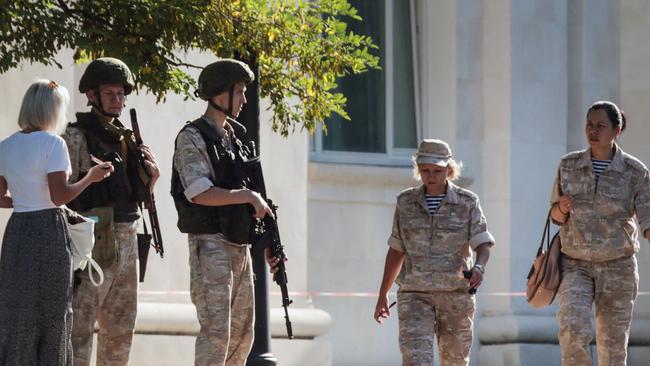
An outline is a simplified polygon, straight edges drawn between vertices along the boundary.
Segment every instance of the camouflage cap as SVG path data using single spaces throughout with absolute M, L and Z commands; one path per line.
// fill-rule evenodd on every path
M 135 85 L 133 76 L 127 65 L 122 61 L 118 59 L 109 57 L 97 58 L 89 64 L 81 78 L 79 85 L 79 91 L 83 93 L 96 88 L 103 84 L 123 84 L 126 95 L 130 94 Z
M 424 139 L 420 144 L 416 152 L 415 159 L 417 164 L 432 164 L 440 166 L 447 166 L 452 156 L 451 150 L 448 144 L 442 140 L 432 139 Z
M 254 80 L 254 75 L 248 65 L 240 61 L 232 59 L 222 59 L 208 65 L 203 69 L 198 78 L 198 88 L 195 94 L 202 99 L 207 100 L 227 90 L 233 85 L 239 82 L 244 82 L 247 84 Z

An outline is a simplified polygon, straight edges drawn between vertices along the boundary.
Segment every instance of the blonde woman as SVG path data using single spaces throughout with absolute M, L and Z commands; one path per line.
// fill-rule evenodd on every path
M 475 290 L 481 285 L 490 250 L 494 243 L 494 238 L 489 232 L 477 197 L 474 193 L 456 186 L 452 181 L 458 177 L 460 168 L 453 159 L 449 145 L 441 140 L 426 139 L 420 143 L 414 158 L 416 176 L 423 182 L 419 186 L 410 188 L 400 193 L 398 197 L 383 277 L 374 314 L 375 320 L 379 323 L 391 314 L 387 293 L 396 279 L 399 286 L 397 297 L 399 325 L 399 342 L 404 365 L 433 365 L 433 340 L 437 336 L 441 362 L 442 366 L 455 365 L 469 365 L 469 357 L 472 340 L 472 327 L 475 308 Z M 471 257 L 476 252 L 476 261 Z
M 14 208 L 5 230 L 0 257 L 0 365 L 72 365 L 72 352 L 70 338 L 72 314 L 72 260 L 70 244 L 62 206 L 78 195 L 81 191 L 94 182 L 100 181 L 109 175 L 113 169 L 110 163 L 98 165 L 91 169 L 85 178 L 74 184 L 67 184 L 67 177 L 70 171 L 70 163 L 65 142 L 57 133 L 63 130 L 66 107 L 69 101 L 67 89 L 50 80 L 38 80 L 29 87 L 23 99 L 18 119 L 19 131 L 0 142 L 0 208 Z

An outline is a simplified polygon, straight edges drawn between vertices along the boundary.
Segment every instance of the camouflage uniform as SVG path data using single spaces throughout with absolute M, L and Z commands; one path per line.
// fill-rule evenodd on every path
M 216 234 L 188 234 L 190 256 L 191 282 L 191 298 L 197 309 L 197 314 L 201 328 L 195 345 L 195 365 L 244 365 L 251 348 L 253 340 L 254 306 L 253 276 L 249 246 L 236 244 L 226 240 L 222 233 Z M 174 163 L 178 170 L 186 198 L 191 201 L 196 196 L 212 187 L 215 176 L 206 148 L 206 144 L 198 130 L 190 127 L 185 129 L 178 135 Z M 217 131 L 223 138 L 224 147 L 230 143 L 227 130 L 221 129 Z
M 641 234 L 650 227 L 650 182 L 647 169 L 640 161 L 624 152 L 617 145 L 612 160 L 597 182 L 592 169 L 590 149 L 571 153 L 562 158 L 559 169 L 560 187 L 556 179 L 551 197 L 551 204 L 558 202 L 561 195 L 569 195 L 572 199 L 572 207 L 567 221 L 561 226 L 560 235 L 564 254 L 562 282 L 558 291 L 559 307 L 557 318 L 560 326 L 559 337 L 564 366 L 593 365 L 588 347 L 592 339 L 591 326 L 591 307 L 595 303 L 597 346 L 599 365 L 626 365 L 627 345 L 634 303 L 638 289 L 638 274 L 635 253 L 639 251 L 638 230 L 634 222 L 635 218 L 639 221 Z
M 97 365 L 127 365 L 131 346 L 137 310 L 137 295 L 138 283 L 136 222 L 114 222 L 114 235 L 117 255 L 110 265 L 102 267 L 105 278 L 104 283 L 99 287 L 93 286 L 88 277 L 88 272 L 84 271 L 78 274 L 81 281 L 75 288 L 73 296 L 73 310 L 74 314 L 72 338 L 75 365 L 89 365 L 90 361 L 95 321 L 97 319 L 99 327 L 97 351 Z M 72 167 L 71 182 L 78 181 L 80 173 L 90 170 L 91 163 L 84 134 L 78 128 L 68 128 L 63 136 L 68 146 Z
M 480 206 L 478 197 L 473 193 L 448 182 L 447 193 L 436 212 L 431 216 L 428 211 L 424 185 L 405 190 L 398 196 L 392 231 L 388 244 L 391 248 L 405 253 L 404 263 L 396 282 L 399 286 L 398 297 L 398 310 L 400 333 L 400 347 L 404 365 L 432 365 L 434 333 L 438 336 L 438 343 L 442 365 L 469 365 L 469 357 L 472 340 L 472 325 L 475 308 L 475 298 L 468 293 L 468 284 L 461 271 L 472 269 L 472 250 L 482 243 L 494 244 L 494 239 L 487 229 L 487 225 Z

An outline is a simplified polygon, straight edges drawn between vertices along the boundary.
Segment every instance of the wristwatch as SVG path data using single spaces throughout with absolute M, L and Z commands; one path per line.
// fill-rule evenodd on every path
M 485 270 L 484 266 L 480 264 L 475 264 L 473 268 L 475 268 L 480 272 L 482 273 L 480 274 L 484 274 Z

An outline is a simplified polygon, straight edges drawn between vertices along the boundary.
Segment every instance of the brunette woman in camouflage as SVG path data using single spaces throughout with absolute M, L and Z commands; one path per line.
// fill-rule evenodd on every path
M 560 227 L 560 234 L 564 256 L 562 267 L 562 282 L 558 291 L 559 309 L 557 315 L 560 328 L 559 335 L 563 365 L 570 366 L 592 365 L 589 345 L 592 339 L 591 322 L 591 308 L 595 304 L 598 365 L 621 366 L 626 364 L 626 351 L 634 303 L 637 295 L 639 278 L 635 254 L 639 249 L 638 232 L 650 238 L 650 183 L 647 168 L 637 159 L 621 150 L 615 141 L 626 126 L 625 116 L 613 102 L 601 101 L 593 104 L 587 113 L 585 131 L 589 149 L 570 153 L 562 158 L 551 196 L 552 218 Z M 635 219 L 640 223 L 640 229 L 634 224 Z
M 408 189 L 399 194 L 396 207 L 384 272 L 374 315 L 375 320 L 380 323 L 391 314 L 387 293 L 396 279 L 399 286 L 397 297 L 399 324 L 399 341 L 404 365 L 433 365 L 433 341 L 437 334 L 442 366 L 469 365 L 469 357 L 472 340 L 472 327 L 475 308 L 475 290 L 481 285 L 490 250 L 494 243 L 494 238 L 488 231 L 478 198 L 475 194 L 452 183 L 459 175 L 459 167 L 454 161 L 448 144 L 440 140 L 426 139 L 421 142 L 414 158 L 416 177 L 422 179 L 422 184 Z M 476 253 L 476 262 L 472 258 L 472 252 Z M 463 271 L 467 272 L 469 279 L 465 277 Z

